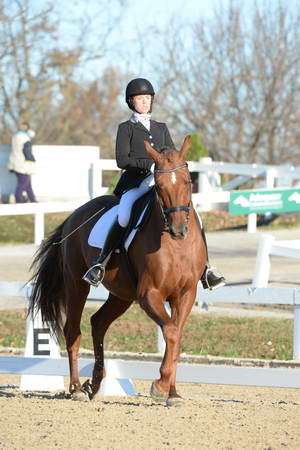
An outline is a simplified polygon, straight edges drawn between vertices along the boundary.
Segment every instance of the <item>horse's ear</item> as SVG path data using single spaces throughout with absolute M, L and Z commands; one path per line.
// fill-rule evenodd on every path
M 185 138 L 184 142 L 181 148 L 180 152 L 183 158 L 184 160 L 189 149 L 190 145 L 191 136 L 189 135 L 188 134 Z
M 148 141 L 144 141 L 144 144 L 147 152 L 149 156 L 151 156 L 155 162 L 156 162 L 159 156 L 159 153 L 152 147 Z

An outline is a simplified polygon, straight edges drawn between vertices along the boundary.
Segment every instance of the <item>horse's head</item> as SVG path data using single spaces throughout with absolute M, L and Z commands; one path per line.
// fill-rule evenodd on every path
M 167 148 L 161 150 L 161 152 L 156 151 L 149 143 L 145 141 L 146 150 L 153 159 L 155 163 L 154 173 L 156 190 L 164 219 L 169 232 L 173 239 L 183 239 L 187 236 L 189 215 L 191 204 L 191 179 L 185 159 L 190 143 L 190 136 L 187 136 L 180 151 L 176 151 Z

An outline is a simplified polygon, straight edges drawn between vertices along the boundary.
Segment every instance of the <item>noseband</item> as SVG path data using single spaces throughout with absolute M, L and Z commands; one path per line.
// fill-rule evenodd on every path
M 188 224 L 191 205 L 191 197 L 187 206 L 183 205 L 166 208 L 163 207 L 160 200 L 157 190 L 157 188 L 155 185 L 158 200 L 162 213 L 164 219 L 165 225 L 169 233 L 171 232 L 169 223 L 168 219 L 168 215 L 171 213 L 179 211 L 184 211 L 187 213 L 186 218 L 186 224 Z M 184 164 L 172 169 L 154 169 L 154 173 L 170 173 L 175 172 L 181 169 L 189 167 L 187 163 L 186 163 Z M 191 183 L 191 179 L 189 182 Z

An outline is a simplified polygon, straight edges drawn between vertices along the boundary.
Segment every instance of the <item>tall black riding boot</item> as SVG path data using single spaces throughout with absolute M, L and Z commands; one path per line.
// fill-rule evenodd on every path
M 112 252 L 118 247 L 122 240 L 125 234 L 126 228 L 119 225 L 118 219 L 116 219 L 108 233 L 107 237 L 100 254 L 94 265 L 87 271 L 83 277 L 83 279 L 93 286 L 98 286 L 103 279 L 105 274 L 105 268 L 108 261 L 110 257 Z
M 209 289 L 211 290 L 216 289 L 225 285 L 225 280 L 224 276 L 217 272 L 215 268 L 210 266 L 208 258 L 208 250 L 205 232 L 203 227 L 200 223 L 201 232 L 204 243 L 206 248 L 207 258 L 207 264 L 205 268 L 204 272 L 201 277 L 201 281 L 204 289 Z

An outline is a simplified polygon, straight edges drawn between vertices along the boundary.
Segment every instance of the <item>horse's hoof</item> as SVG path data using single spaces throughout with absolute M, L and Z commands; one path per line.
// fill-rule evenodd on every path
M 88 402 L 90 400 L 89 397 L 88 393 L 84 391 L 76 391 L 71 394 L 71 399 L 74 401 Z
M 184 404 L 184 399 L 182 397 L 178 396 L 179 397 L 168 397 L 167 401 L 166 402 L 166 406 L 169 407 L 176 407 L 183 406 Z
M 155 382 L 153 382 L 151 386 L 150 393 L 152 399 L 158 402 L 162 402 L 166 401 L 168 397 L 168 393 L 161 393 L 157 388 Z

